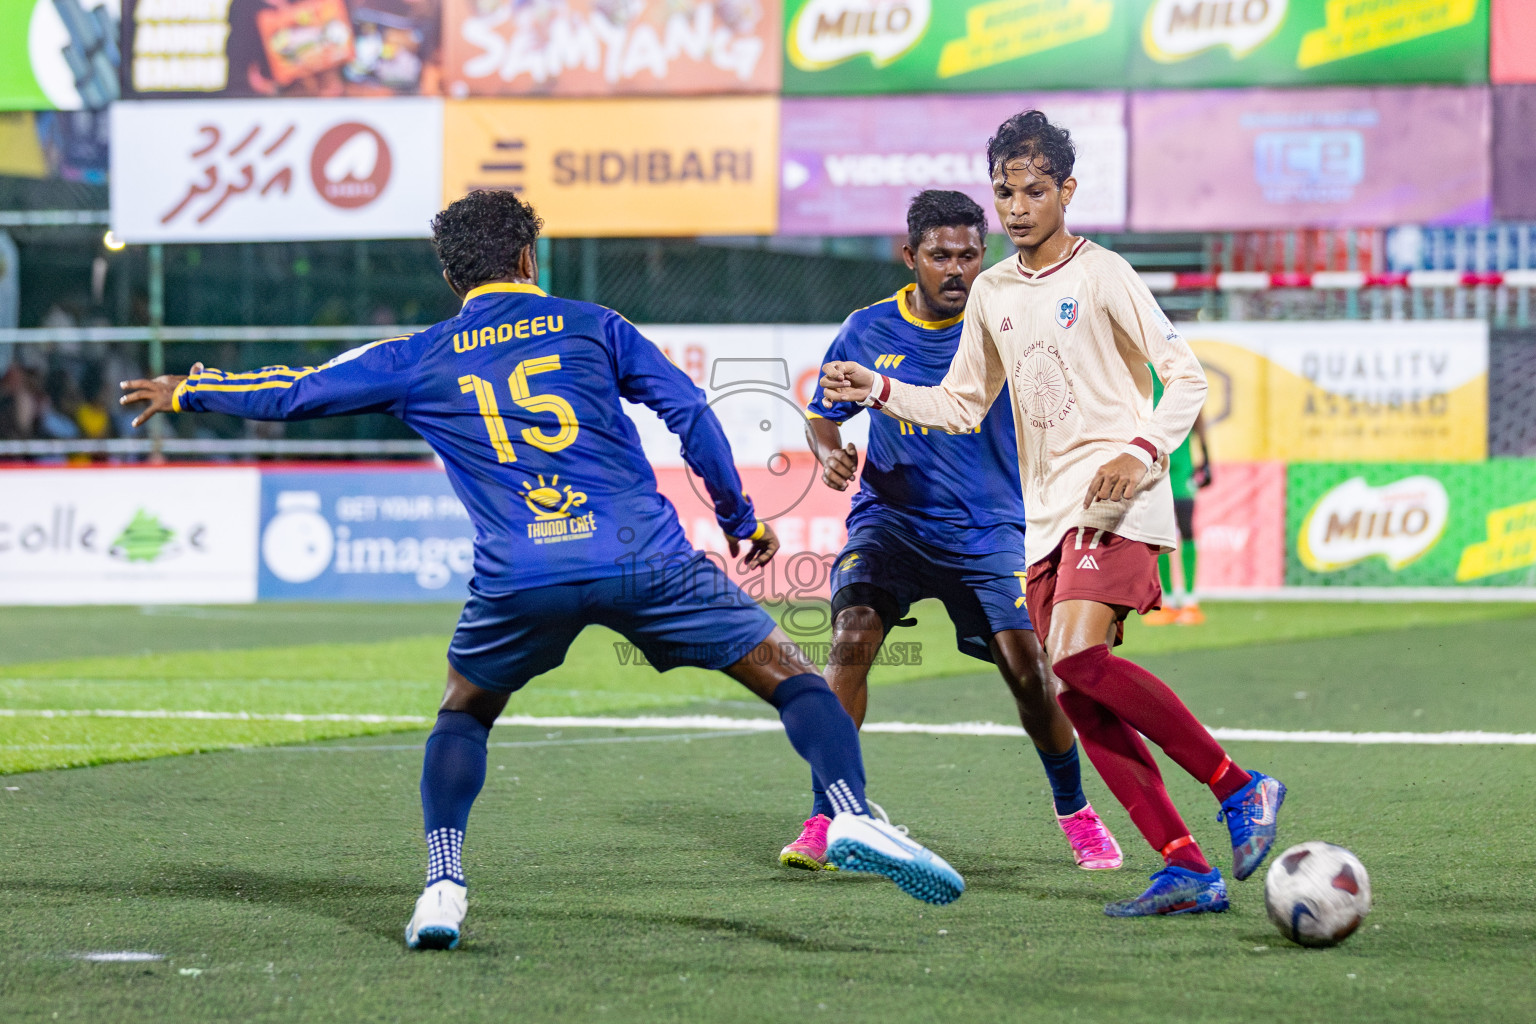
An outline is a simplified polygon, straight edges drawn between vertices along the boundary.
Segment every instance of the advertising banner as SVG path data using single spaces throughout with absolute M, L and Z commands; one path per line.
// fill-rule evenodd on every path
M 513 189 L 536 206 L 549 236 L 689 236 L 707 234 L 773 234 L 776 224 L 779 101 L 775 96 L 588 100 L 471 100 L 447 103 L 442 200 L 448 203 L 476 188 Z
M 0 110 L 101 110 L 119 97 L 119 0 L 7 0 L 0 4 Z
M 1286 465 L 1275 462 L 1216 462 L 1212 468 L 1212 483 L 1197 492 L 1194 515 L 1194 531 L 1199 553 L 1196 584 L 1199 591 L 1279 588 L 1284 583 L 1285 569 Z
M 256 599 L 256 519 L 259 479 L 255 469 L 65 469 L 0 471 L 0 604 L 56 605 L 83 604 L 243 603 Z
M 1491 0 L 1490 77 L 1494 83 L 1536 83 L 1536 9 L 1536 5 L 1526 0 Z
M 1132 5 L 1114 0 L 785 0 L 784 93 L 801 95 L 958 91 L 1000 91 L 1020 88 L 1102 88 L 1123 85 L 1135 13 Z
M 1488 79 L 1489 0 L 1246 0 L 1242 2 L 1215 2 L 1196 0 L 1138 0 L 1141 11 L 1131 65 L 1133 87 L 1170 87 L 1418 82 L 1483 83 Z
M 113 110 L 110 183 L 112 231 L 127 242 L 193 242 L 426 237 L 441 196 L 442 103 L 433 99 L 390 100 L 186 101 L 122 102 Z
M 1287 513 L 1287 584 L 1313 586 L 1531 586 L 1536 583 L 1536 460 L 1508 459 L 1475 464 L 1306 464 L 1289 466 Z
M 1078 152 L 1074 174 L 1080 183 L 1070 211 L 1072 227 L 1115 231 L 1125 226 L 1127 165 L 1124 95 L 1119 93 L 1007 93 L 962 96 L 788 99 L 783 102 L 779 233 L 789 235 L 868 235 L 905 233 L 906 207 L 912 196 L 926 187 L 965 191 L 986 210 L 992 210 L 990 179 L 985 156 L 986 141 L 1004 119 L 1023 110 L 1037 108 L 1071 131 Z M 1001 229 L 989 212 L 994 231 Z
M 1492 167 L 1494 217 L 1503 220 L 1536 220 L 1536 85 L 1505 85 L 1493 87 L 1494 123 Z M 1529 49 L 1536 53 L 1536 25 L 1533 26 Z
M 439 44 L 440 0 L 123 0 L 121 47 L 123 52 L 122 91 L 126 98 L 214 96 L 228 98 L 435 95 L 441 91 Z
M 1385 226 L 1400 223 L 1439 224 L 1484 223 L 1491 215 L 1490 94 L 1488 88 L 1417 88 L 1256 90 L 1137 93 L 1131 97 L 1132 164 L 1130 218 L 1132 229 L 1152 231 L 1245 230 Z M 1454 161 L 1427 160 L 1424 153 L 1455 151 Z
M 472 95 L 600 96 L 626 94 L 685 94 L 778 91 L 781 73 L 780 38 L 781 0 L 633 0 L 620 4 L 598 0 L 562 0 L 533 4 L 515 0 L 444 0 L 444 63 L 448 95 L 460 98 Z
M 1223 460 L 1324 461 L 1346 459 L 1357 461 L 1481 460 L 1487 457 L 1488 333 L 1484 321 L 1324 322 L 1233 322 L 1192 324 L 1190 342 L 1206 371 L 1210 389 L 1204 411 L 1214 457 Z
M 261 600 L 463 601 L 473 569 L 474 528 L 443 472 L 432 470 L 272 471 L 261 474 L 259 596 Z

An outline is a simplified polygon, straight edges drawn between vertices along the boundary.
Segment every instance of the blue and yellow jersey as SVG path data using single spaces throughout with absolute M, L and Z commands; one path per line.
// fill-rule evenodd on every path
M 975 432 L 955 435 L 918 426 L 882 413 L 873 413 L 865 462 L 848 521 L 849 529 L 873 520 L 892 525 L 936 546 L 969 554 L 1005 550 L 1021 543 L 1024 517 L 1011 401 L 998 400 Z M 907 296 L 916 286 L 910 284 L 890 298 L 850 314 L 826 355 L 826 361 L 851 360 L 900 380 L 925 387 L 940 384 L 957 349 L 964 315 L 938 322 L 919 321 L 908 309 Z M 856 403 L 840 402 L 826 408 L 819 385 L 808 408 L 808 414 L 842 422 L 864 410 Z
M 728 442 L 702 391 L 621 315 L 600 306 L 550 297 L 532 284 L 492 284 L 471 290 L 459 315 L 414 335 L 366 344 L 317 367 L 268 367 L 248 374 L 206 370 L 183 381 L 174 396 L 175 411 L 227 413 L 251 419 L 292 420 L 366 412 L 390 413 L 416 430 L 442 459 L 452 485 L 476 526 L 474 589 L 494 597 L 526 588 L 615 576 L 692 550 L 670 502 L 662 496 L 621 398 L 651 407 L 681 439 L 686 462 L 706 483 L 723 531 L 747 539 L 758 529 L 751 502 L 743 494 Z

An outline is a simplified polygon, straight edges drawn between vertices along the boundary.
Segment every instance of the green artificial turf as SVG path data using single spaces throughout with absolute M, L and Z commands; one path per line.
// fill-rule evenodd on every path
M 278 605 L 211 608 L 0 609 L 0 680 L 0 710 L 152 710 L 239 712 L 259 714 L 431 716 L 441 693 L 448 633 L 458 610 L 449 605 Z M 1420 692 L 1461 685 L 1474 676 L 1483 649 L 1530 642 L 1536 611 L 1531 605 L 1473 604 L 1389 605 L 1231 603 L 1210 605 L 1202 628 L 1130 626 L 1126 651 L 1168 673 L 1177 686 L 1182 658 L 1197 654 L 1227 666 L 1210 678 L 1266 693 L 1263 712 L 1239 722 L 1222 697 L 1191 702 L 1212 725 L 1278 728 L 1301 711 L 1326 712 L 1332 728 L 1499 729 L 1500 707 L 1482 691 L 1424 719 L 1440 702 Z M 395 723 L 133 720 L 0 716 L 0 772 L 89 764 L 266 743 L 285 743 L 394 731 L 412 726 Z M 512 701 L 510 712 L 537 715 L 653 713 L 663 709 L 718 713 L 767 710 L 722 674 L 682 668 L 662 675 L 647 666 L 622 663 L 612 632 L 594 627 L 583 633 L 560 668 L 535 681 Z M 990 679 L 992 669 L 955 651 L 952 629 L 936 601 L 916 606 L 917 627 L 899 630 L 892 639 L 921 653 L 916 663 L 876 667 L 874 684 L 979 674 Z M 1330 643 L 1384 629 L 1395 639 L 1369 645 L 1348 671 L 1402 678 L 1368 701 L 1335 701 L 1330 685 L 1339 674 Z M 1272 663 L 1254 645 L 1307 641 L 1321 671 L 1298 684 L 1284 661 Z M 1532 679 L 1525 665 L 1489 680 L 1490 692 L 1515 694 Z M 1426 637 L 1447 632 L 1468 641 L 1438 654 Z M 959 721 L 976 717 L 970 707 L 958 705 L 944 712 Z M 826 640 L 827 633 L 809 628 L 799 636 L 810 644 Z M 1381 673 L 1373 666 L 1384 657 L 1401 670 Z M 70 657 L 38 660 L 40 651 Z M 818 623 L 813 611 L 795 621 Z M 1005 706 L 998 721 L 1013 720 Z

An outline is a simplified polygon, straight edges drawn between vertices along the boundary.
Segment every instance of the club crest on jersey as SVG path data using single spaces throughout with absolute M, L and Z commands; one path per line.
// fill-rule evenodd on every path
M 1079 306 L 1076 298 L 1066 297 L 1058 301 L 1056 313 L 1056 322 L 1064 329 L 1069 329 L 1077 322 L 1079 314 Z

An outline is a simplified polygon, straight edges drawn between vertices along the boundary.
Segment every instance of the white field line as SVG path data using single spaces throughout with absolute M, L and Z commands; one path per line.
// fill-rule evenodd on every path
M 1222 728 L 1212 728 L 1211 735 L 1218 740 L 1369 745 L 1376 744 L 1445 745 L 1536 745 L 1536 733 L 1461 731 L 1431 733 L 1403 732 L 1293 731 Z M 301 723 L 331 723 L 429 725 L 435 720 L 422 716 L 351 714 L 287 714 L 151 709 L 0 709 L 0 718 L 103 718 Z M 731 732 L 774 732 L 783 729 L 779 720 L 763 718 L 732 718 L 710 715 L 616 717 L 612 716 L 543 716 L 513 715 L 501 717 L 498 725 L 548 728 L 680 729 Z M 990 722 L 926 723 L 892 722 L 866 722 L 862 729 L 865 733 L 1015 737 L 1026 735 L 1021 727 Z

